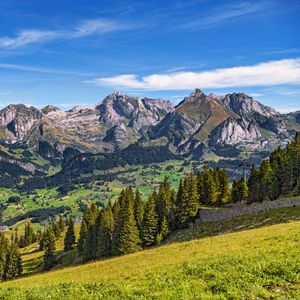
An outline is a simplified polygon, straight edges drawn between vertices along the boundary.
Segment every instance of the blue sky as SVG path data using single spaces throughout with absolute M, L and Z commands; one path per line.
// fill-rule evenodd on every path
M 49 104 L 55 105 L 63 109 L 68 109 L 76 105 L 92 105 L 100 102 L 109 92 L 120 91 L 133 95 L 166 98 L 177 103 L 194 88 L 200 88 L 206 93 L 223 94 L 236 91 L 246 92 L 263 103 L 284 112 L 300 110 L 300 4 L 298 0 L 226 1 L 189 0 L 183 1 L 78 1 L 50 0 L 37 1 L 30 0 L 22 1 L 0 0 L 0 108 L 10 103 L 22 103 L 39 107 Z

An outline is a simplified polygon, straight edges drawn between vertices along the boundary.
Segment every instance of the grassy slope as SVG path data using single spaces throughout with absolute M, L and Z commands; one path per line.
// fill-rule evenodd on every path
M 79 299 L 229 299 L 252 299 L 256 298 L 295 299 L 300 298 L 300 221 L 274 225 L 185 242 L 172 244 L 121 257 L 111 259 L 22 278 L 14 281 L 7 282 L 0 284 L 0 299 L 46 299 Z

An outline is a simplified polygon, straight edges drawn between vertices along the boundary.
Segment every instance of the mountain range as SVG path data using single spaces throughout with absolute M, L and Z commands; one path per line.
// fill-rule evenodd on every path
M 175 105 L 167 100 L 159 99 L 152 99 L 128 96 L 118 92 L 109 95 L 97 106 L 77 106 L 68 111 L 63 111 L 56 107 L 49 105 L 40 110 L 32 106 L 28 107 L 22 104 L 11 104 L 0 111 L 0 162 L 14 163 L 30 172 L 44 171 L 39 162 L 40 158 L 47 160 L 52 164 L 61 164 L 64 158 L 64 152 L 76 154 L 85 153 L 115 153 L 131 145 L 137 145 L 142 148 L 151 147 L 164 147 L 173 153 L 181 157 L 205 160 L 225 158 L 237 158 L 244 155 L 266 157 L 273 149 L 286 145 L 300 129 L 300 112 L 285 114 L 280 114 L 272 108 L 264 105 L 244 93 L 234 93 L 223 96 L 212 94 L 206 95 L 199 89 L 195 89 L 191 94 L 183 99 L 179 104 Z

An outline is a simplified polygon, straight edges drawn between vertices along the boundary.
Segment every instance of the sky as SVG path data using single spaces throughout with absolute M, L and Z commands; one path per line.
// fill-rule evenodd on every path
M 296 0 L 227 1 L 199 0 L 171 1 L 75 0 L 71 1 L 61 0 L 26 1 L 0 0 L 0 108 L 12 103 L 21 103 L 35 106 L 39 108 L 51 104 L 66 110 L 76 105 L 94 105 L 100 103 L 107 94 L 117 91 L 136 96 L 155 98 L 164 98 L 177 103 L 194 89 L 199 88 L 206 93 L 225 94 L 233 92 L 243 92 L 252 96 L 257 100 L 282 112 L 287 112 L 300 110 L 300 2 Z

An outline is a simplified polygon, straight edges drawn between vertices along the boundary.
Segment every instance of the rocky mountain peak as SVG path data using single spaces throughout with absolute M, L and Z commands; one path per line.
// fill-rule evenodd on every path
M 255 113 L 257 113 L 261 115 L 269 117 L 277 114 L 277 112 L 273 109 L 262 104 L 253 99 L 254 98 L 243 93 L 233 93 L 231 94 L 227 94 L 223 99 L 223 103 L 229 108 L 239 115 L 241 116 L 242 115 L 247 116 L 245 115 L 251 116 Z
M 26 134 L 37 124 L 39 123 L 42 117 L 42 112 L 32 106 L 28 107 L 22 104 L 13 105 L 13 104 L 8 106 L 0 111 L 0 127 L 7 132 L 7 136 L 9 141 L 14 141 L 18 140 L 23 139 Z
M 51 105 L 49 105 L 45 106 L 44 108 L 42 108 L 41 112 L 42 110 L 43 114 L 47 114 L 51 112 L 61 111 L 60 110 L 60 109 L 56 107 Z

